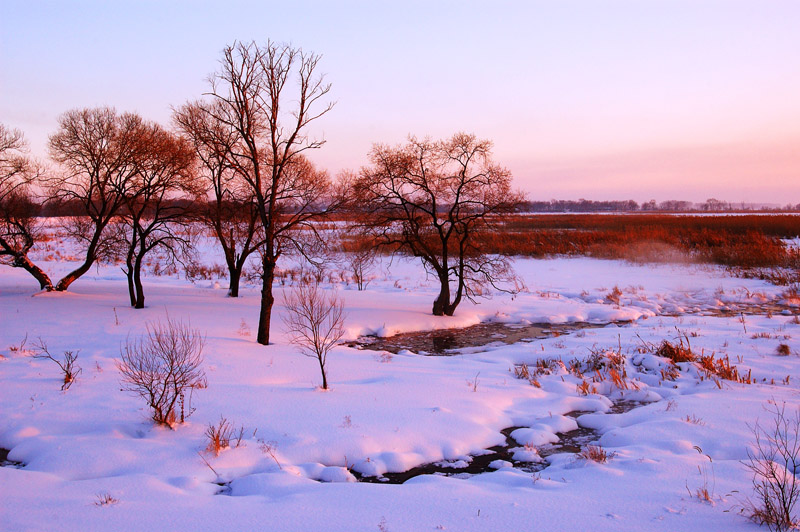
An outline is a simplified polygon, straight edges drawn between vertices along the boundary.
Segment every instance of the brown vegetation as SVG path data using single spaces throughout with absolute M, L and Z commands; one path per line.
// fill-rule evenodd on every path
M 630 260 L 637 262 L 689 262 L 710 263 L 742 269 L 738 274 L 784 285 L 800 282 L 795 270 L 800 264 L 800 252 L 786 246 L 782 239 L 800 238 L 800 217 L 786 214 L 715 216 L 651 214 L 608 215 L 596 214 L 564 214 L 540 215 L 518 214 L 492 217 L 492 231 L 481 235 L 481 246 L 486 252 L 510 256 L 526 256 L 540 258 L 561 255 Z M 351 233 L 344 238 L 340 249 L 347 251 L 373 246 L 378 242 Z
M 616 453 L 609 453 L 599 445 L 586 445 L 577 455 L 577 459 L 593 461 L 597 463 L 605 463 L 610 459 L 614 457 Z
M 684 260 L 750 268 L 784 266 L 796 266 L 800 261 L 800 255 L 795 251 L 787 248 L 780 239 L 800 237 L 800 217 L 787 215 L 702 216 L 640 215 L 519 215 L 504 218 L 501 230 L 486 236 L 489 247 L 496 253 L 540 257 L 552 255 L 577 255 L 611 259 L 624 259 L 647 262 Z

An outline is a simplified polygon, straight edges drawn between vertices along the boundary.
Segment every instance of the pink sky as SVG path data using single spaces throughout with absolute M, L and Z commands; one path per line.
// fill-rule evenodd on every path
M 168 124 L 171 107 L 200 96 L 206 88 L 205 77 L 215 69 L 221 48 L 235 39 L 287 42 L 321 54 L 337 105 L 313 130 L 329 142 L 312 159 L 332 172 L 362 165 L 373 142 L 399 143 L 408 135 L 443 137 L 462 130 L 494 140 L 496 159 L 513 171 L 518 186 L 529 192 L 532 199 L 685 199 L 699 202 L 711 196 L 734 202 L 800 203 L 800 10 L 794 1 L 759 3 L 732 0 L 501 2 L 295 2 L 290 4 L 262 2 L 34 2 L 5 0 L 0 8 L 0 122 L 24 130 L 36 155 L 46 156 L 46 136 L 54 131 L 58 114 L 73 107 L 113 105 Z

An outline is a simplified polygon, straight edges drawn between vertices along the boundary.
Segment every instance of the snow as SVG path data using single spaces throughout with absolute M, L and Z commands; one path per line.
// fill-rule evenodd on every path
M 365 292 L 343 281 L 324 285 L 346 299 L 347 338 L 465 326 L 487 321 L 511 323 L 617 323 L 509 346 L 498 342 L 443 358 L 403 352 L 390 356 L 338 345 L 328 357 L 330 391 L 322 391 L 317 361 L 299 355 L 282 331 L 283 290 L 291 290 L 291 279 L 277 285 L 271 346 L 255 344 L 258 289 L 245 286 L 242 299 L 226 298 L 224 278 L 191 283 L 176 276 L 147 276 L 145 310 L 130 309 L 123 273 L 114 265 L 99 266 L 74 284 L 68 293 L 40 293 L 26 272 L 4 267 L 0 274 L 0 443 L 23 468 L 0 467 L 0 527 L 4 530 L 273 530 L 458 530 L 752 530 L 754 526 L 736 511 L 750 490 L 750 477 L 742 463 L 753 439 L 750 425 L 767 415 L 763 406 L 770 400 L 798 405 L 798 325 L 792 314 L 719 316 L 719 310 L 783 302 L 782 287 L 727 276 L 720 268 L 697 265 L 643 265 L 588 259 L 516 260 L 515 267 L 528 289 L 522 293 L 461 304 L 453 318 L 438 318 L 428 314 L 437 290 L 416 261 L 396 259 L 382 262 Z M 142 399 L 121 390 L 116 364 L 122 344 L 168 314 L 204 332 L 207 388 L 194 390 L 186 407 L 193 414 L 174 430 L 151 425 Z M 490 464 L 495 471 L 472 476 L 422 475 L 400 485 L 357 483 L 355 474 L 375 476 L 444 461 L 463 467 L 471 456 L 506 440 L 500 430 L 514 426 L 515 460 L 542 461 L 536 448 L 579 426 L 598 430 L 598 443 L 614 456 L 602 465 L 562 452 L 544 458 L 549 466 L 534 475 L 499 459 Z M 727 357 L 743 373 L 751 372 L 754 385 L 708 379 L 693 363 L 681 363 L 676 381 L 663 380 L 659 372 L 670 364 L 653 353 L 640 352 L 644 343 L 676 342 L 684 334 L 694 352 Z M 597 394 L 580 395 L 581 379 L 566 368 L 573 359 L 584 363 L 594 351 L 624 353 L 629 389 L 620 389 L 609 380 L 593 383 Z M 82 372 L 69 390 L 61 392 L 58 368 L 50 361 L 33 359 L 17 348 L 27 334 L 26 350 L 40 336 L 54 353 L 79 349 Z M 209 454 L 204 431 L 223 416 L 245 431 L 241 446 Z M 514 365 L 558 358 L 564 363 L 537 377 L 540 388 L 513 376 Z M 621 415 L 608 412 L 614 400 L 638 401 L 643 405 Z M 43 265 L 56 276 L 75 264 L 54 256 Z M 712 491 L 712 504 L 689 494 L 703 485 Z M 779 344 L 788 344 L 793 355 L 777 356 Z M 616 286 L 621 292 L 618 304 L 608 297 Z M 104 493 L 114 498 L 111 504 L 97 504 Z

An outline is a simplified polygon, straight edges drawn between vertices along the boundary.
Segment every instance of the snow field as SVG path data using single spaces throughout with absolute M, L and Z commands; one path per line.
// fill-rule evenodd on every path
M 146 310 L 129 309 L 123 275 L 116 266 L 102 266 L 77 282 L 70 293 L 35 293 L 36 284 L 20 272 L 5 267 L 0 272 L 0 443 L 23 468 L 0 467 L 0 524 L 9 530 L 132 530 L 275 529 L 377 530 L 380 522 L 388 530 L 683 530 L 752 530 L 754 526 L 731 509 L 749 492 L 750 478 L 741 463 L 753 438 L 747 424 L 765 416 L 764 404 L 772 399 L 798 405 L 798 356 L 777 356 L 777 345 L 786 344 L 797 354 L 800 326 L 788 315 L 729 317 L 703 315 L 725 306 L 782 302 L 782 289 L 759 281 L 725 277 L 719 269 L 699 266 L 643 266 L 586 259 L 520 260 L 515 264 L 529 291 L 461 306 L 453 319 L 428 315 L 436 291 L 415 261 L 383 263 L 365 292 L 339 284 L 339 293 L 346 299 L 348 337 L 465 326 L 488 320 L 553 323 L 628 320 L 632 323 L 584 329 L 568 335 L 512 345 L 497 343 L 450 357 L 427 357 L 406 353 L 391 356 L 340 346 L 329 355 L 330 392 L 319 391 L 320 375 L 315 361 L 298 355 L 282 332 L 280 287 L 273 322 L 274 344 L 266 347 L 254 343 L 258 304 L 257 291 L 248 287 L 240 300 L 225 298 L 225 280 L 190 283 L 174 277 L 148 277 Z M 166 314 L 206 333 L 205 368 L 209 387 L 192 392 L 189 422 L 172 430 L 151 426 L 142 400 L 121 390 L 115 362 L 126 338 L 143 334 L 146 322 L 163 319 Z M 598 429 L 600 445 L 615 456 L 602 465 L 567 454 L 549 456 L 549 467 L 536 475 L 506 467 L 468 479 L 421 475 L 402 485 L 355 484 L 351 470 L 368 475 L 403 471 L 423 463 L 462 459 L 505 440 L 499 430 L 515 425 L 521 453 L 554 440 L 577 423 L 563 414 L 576 410 L 596 412 L 579 416 L 577 425 Z M 514 365 L 548 359 L 585 362 L 598 350 L 624 353 L 628 388 L 621 390 L 607 379 L 592 384 L 600 394 L 582 395 L 577 389 L 584 380 L 563 368 L 538 376 L 539 388 L 513 376 Z M 638 352 L 644 343 L 672 342 L 685 333 L 694 352 L 724 354 L 756 384 L 708 380 L 692 363 L 682 363 L 676 381 L 663 380 L 658 371 L 669 363 L 651 353 Z M 69 391 L 61 392 L 57 366 L 12 350 L 25 337 L 46 339 L 52 353 L 79 348 L 82 372 Z M 204 451 L 206 426 L 223 416 L 245 431 L 242 446 L 225 450 L 217 457 Z M 604 413 L 619 399 L 642 401 L 645 405 L 623 414 Z M 703 486 L 711 490 L 713 504 L 689 495 Z M 98 494 L 108 493 L 118 502 L 97 507 Z M 49 272 L 69 267 L 69 263 L 46 263 Z M 621 291 L 618 305 L 607 298 L 615 286 Z

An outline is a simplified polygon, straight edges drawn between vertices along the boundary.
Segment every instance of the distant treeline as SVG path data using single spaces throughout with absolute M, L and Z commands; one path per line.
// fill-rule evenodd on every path
M 620 200 L 598 201 L 582 199 L 576 200 L 552 200 L 543 201 L 524 201 L 520 208 L 520 212 L 529 213 L 591 213 L 614 212 L 728 212 L 755 211 L 793 212 L 800 211 L 800 205 L 766 206 L 761 204 L 733 203 L 714 199 L 710 199 L 702 203 L 696 203 L 680 200 L 669 200 L 658 203 L 654 199 L 640 204 L 633 200 Z M 39 205 L 37 215 L 46 217 L 63 216 L 81 216 L 83 207 L 79 202 L 63 202 L 49 201 Z M 190 211 L 201 210 L 204 203 L 181 198 L 173 200 L 166 200 L 165 204 L 171 207 L 181 207 Z M 233 207 L 236 202 L 227 202 Z M 444 204 L 441 208 L 445 209 L 449 206 Z M 239 207 L 244 208 L 243 204 Z
M 33 202 L 32 208 L 36 216 L 47 217 L 74 216 L 86 216 L 85 206 L 82 205 L 80 201 L 74 200 L 49 200 L 51 201 Z M 161 207 L 168 209 L 182 208 L 188 215 L 200 210 L 201 205 L 197 202 L 187 198 L 165 199 Z M 120 210 L 125 211 L 124 207 Z
M 576 213 L 599 212 L 715 212 L 738 211 L 800 211 L 800 204 L 781 206 L 766 206 L 758 204 L 726 202 L 712 198 L 700 203 L 680 200 L 669 200 L 658 203 L 654 199 L 640 204 L 633 200 L 622 200 L 596 201 L 584 199 L 570 200 L 528 201 L 523 203 L 521 211 L 534 213 L 541 212 Z

